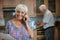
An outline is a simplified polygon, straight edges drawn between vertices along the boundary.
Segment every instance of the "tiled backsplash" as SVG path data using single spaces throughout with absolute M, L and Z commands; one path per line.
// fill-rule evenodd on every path
M 31 17 L 32 22 L 33 21 L 37 21 L 41 22 L 43 18 L 41 17 Z M 60 21 L 60 17 L 55 17 L 55 21 Z
M 35 25 L 40 23 L 41 22 L 43 18 L 41 17 L 31 17 L 31 21 L 35 21 L 34 22 Z M 60 17 L 55 17 L 55 21 L 60 21 Z
M 37 26 L 36 25 L 36 24 L 41 22 L 42 21 L 42 17 L 31 17 L 31 21 L 33 22 L 34 21 L 33 25 L 34 24 L 33 26 Z M 3 28 L 5 24 L 4 19 L 0 19 L 0 26 L 3 26 Z M 60 17 L 55 17 L 56 22 L 57 21 L 60 21 Z M 1 32 L 2 31 L 3 33 L 3 30 L 0 31 Z M 34 27 L 33 28 L 34 30 Z M 35 27 L 35 28 L 36 28 L 37 27 Z
M 56 21 L 60 21 L 60 17 L 55 17 Z
M 0 26 L 5 26 L 5 22 L 4 19 L 0 19 Z
M 35 22 L 35 23 L 40 22 L 42 21 L 42 17 L 31 17 L 31 20 Z M 5 24 L 4 19 L 0 19 L 0 26 L 6 25 Z M 55 17 L 56 22 L 57 21 L 60 21 L 60 17 Z

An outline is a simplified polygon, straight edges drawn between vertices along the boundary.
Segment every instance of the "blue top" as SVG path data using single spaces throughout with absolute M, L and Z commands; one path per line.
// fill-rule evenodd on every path
M 25 25 L 24 25 L 20 28 L 18 28 L 13 24 L 11 20 L 7 22 L 5 33 L 9 34 L 14 38 L 17 40 L 30 40 L 30 36 L 26 28 L 25 29 Z

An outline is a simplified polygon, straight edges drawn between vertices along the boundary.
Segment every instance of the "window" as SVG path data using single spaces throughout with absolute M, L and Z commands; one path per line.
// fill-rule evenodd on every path
M 43 4 L 44 4 L 44 0 L 36 0 L 36 13 L 40 13 L 39 8 L 40 5 Z
M 51 12 L 56 12 L 56 9 L 55 0 L 48 0 L 48 6 L 49 10 L 53 11 Z

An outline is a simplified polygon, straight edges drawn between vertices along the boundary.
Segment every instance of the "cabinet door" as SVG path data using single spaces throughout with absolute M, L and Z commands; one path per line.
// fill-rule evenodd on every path
M 2 11 L 3 4 L 2 3 L 4 2 L 0 1 L 0 19 L 3 18 L 3 9 Z
M 20 0 L 4 0 L 3 3 L 3 7 L 14 7 L 22 1 Z
M 35 17 L 35 14 L 34 9 L 36 5 L 35 4 L 36 0 L 22 0 L 22 3 L 28 6 L 28 13 L 27 14 L 31 17 Z M 28 3 L 27 4 L 27 2 L 28 2 Z

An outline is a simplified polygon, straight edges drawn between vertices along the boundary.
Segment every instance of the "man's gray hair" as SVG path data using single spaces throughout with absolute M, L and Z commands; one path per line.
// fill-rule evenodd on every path
M 28 10 L 28 7 L 26 5 L 22 4 L 18 4 L 15 9 L 15 11 L 18 9 L 23 9 L 27 14 Z
M 47 10 L 47 9 L 46 5 L 43 4 L 39 6 L 39 9 L 43 11 L 46 10 Z

